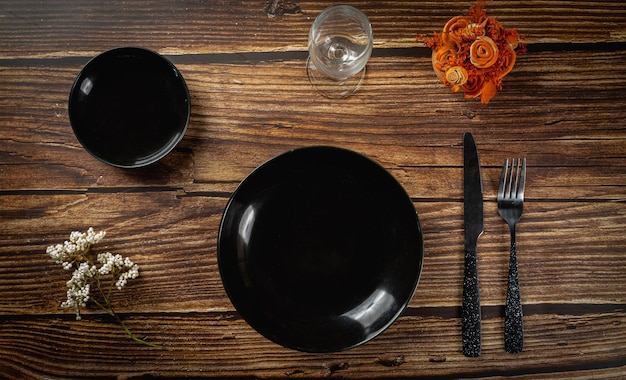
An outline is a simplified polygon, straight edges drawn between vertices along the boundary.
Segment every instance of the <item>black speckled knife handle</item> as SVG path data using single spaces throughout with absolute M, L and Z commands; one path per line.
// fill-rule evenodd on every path
M 520 291 L 518 271 L 516 245 L 513 241 L 510 250 L 510 255 L 508 279 L 508 285 L 505 312 L 505 350 L 510 353 L 518 353 L 522 351 L 523 345 L 523 316 Z
M 479 289 L 476 256 L 476 246 L 474 249 L 465 249 L 464 270 L 464 279 L 462 305 L 462 335 L 463 355 L 470 357 L 478 357 L 481 353 L 481 315 Z

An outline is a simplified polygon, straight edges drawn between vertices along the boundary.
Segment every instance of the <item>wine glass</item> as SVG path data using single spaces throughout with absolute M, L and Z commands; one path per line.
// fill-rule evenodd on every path
M 308 44 L 309 56 L 307 62 L 307 72 L 308 78 L 313 87 L 324 96 L 331 98 L 344 98 L 358 90 L 365 76 L 365 66 L 372 52 L 373 38 L 371 25 L 366 15 L 357 8 L 347 5 L 333 5 L 322 11 L 315 19 L 310 30 Z

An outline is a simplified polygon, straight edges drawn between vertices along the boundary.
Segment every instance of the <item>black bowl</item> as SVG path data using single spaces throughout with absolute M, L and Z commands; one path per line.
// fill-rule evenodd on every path
M 133 47 L 122 47 L 107 51 L 95 57 L 86 64 L 77 77 L 71 89 L 68 106 L 71 125 L 76 136 L 85 149 L 94 156 L 104 162 L 119 167 L 128 168 L 141 167 L 154 163 L 168 154 L 184 136 L 190 116 L 190 102 L 188 89 L 182 76 L 173 64 L 161 55 L 146 49 Z
M 331 352 L 349 349 L 371 340 L 394 322 L 410 301 L 418 283 L 423 261 L 423 236 L 416 211 L 405 191 L 389 172 L 373 161 L 352 151 L 331 147 L 309 147 L 287 152 L 270 160 L 251 173 L 237 188 L 226 207 L 221 223 L 218 240 L 218 264 L 225 289 L 237 311 L 253 328 L 269 339 L 283 346 L 307 352 Z

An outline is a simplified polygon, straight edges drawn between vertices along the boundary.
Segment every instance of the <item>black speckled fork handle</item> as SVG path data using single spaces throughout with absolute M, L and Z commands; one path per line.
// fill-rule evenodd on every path
M 511 244 L 510 253 L 507 296 L 505 310 L 505 350 L 510 353 L 518 353 L 522 351 L 523 345 L 523 316 L 519 282 L 516 244 L 514 239 Z
M 470 357 L 478 357 L 481 353 L 481 315 L 479 289 L 476 256 L 476 249 L 474 246 L 473 250 L 465 250 L 464 279 L 462 303 L 462 345 L 464 355 Z

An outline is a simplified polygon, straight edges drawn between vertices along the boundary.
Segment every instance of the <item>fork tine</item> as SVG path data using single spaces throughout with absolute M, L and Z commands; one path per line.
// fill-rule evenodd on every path
M 511 164 L 508 168 L 509 172 L 507 177 L 506 186 L 504 190 L 504 197 L 507 199 L 511 199 L 511 182 L 513 182 L 513 169 L 515 169 L 515 160 L 513 157 L 511 160 Z
M 515 172 L 516 174 L 515 167 L 516 163 L 516 159 L 514 158 L 513 158 L 510 165 L 509 170 L 508 180 L 506 190 L 506 197 L 507 199 L 511 199 L 513 195 Z
M 507 199 L 511 199 L 515 197 L 517 188 L 517 177 L 518 171 L 516 168 L 516 160 L 514 157 L 511 161 L 511 163 L 509 171 L 509 180 L 507 184 L 506 190 L 506 194 L 505 194 Z
M 504 163 L 498 189 L 497 199 L 504 199 L 505 195 L 506 185 L 507 171 L 509 163 L 509 159 L 507 158 Z
M 519 184 L 517 188 L 517 197 L 521 200 L 525 199 L 524 198 L 525 179 L 526 175 L 526 158 L 523 159 L 523 160 L 520 177 Z

